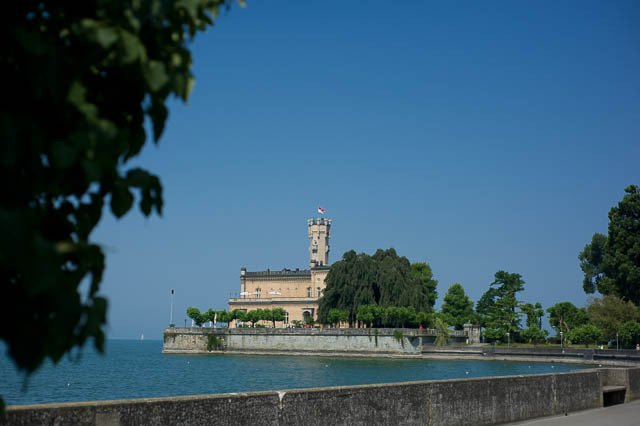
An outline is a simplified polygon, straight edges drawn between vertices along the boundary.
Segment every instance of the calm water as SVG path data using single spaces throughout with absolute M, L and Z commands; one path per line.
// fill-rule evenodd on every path
M 438 379 L 564 372 L 588 367 L 573 365 L 480 361 L 457 361 L 316 357 L 226 355 L 161 355 L 162 341 L 111 340 L 107 342 L 107 356 L 102 356 L 89 349 L 85 349 L 79 361 L 65 359 L 56 366 L 47 364 L 30 378 L 25 389 L 23 376 L 19 374 L 6 355 L 6 347 L 0 347 L 0 393 L 8 405 L 77 401 L 118 399 L 270 390 Z

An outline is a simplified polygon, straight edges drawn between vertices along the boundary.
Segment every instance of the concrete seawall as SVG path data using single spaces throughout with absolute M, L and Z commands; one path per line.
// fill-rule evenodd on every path
M 466 334 L 461 331 L 452 333 L 450 345 L 439 347 L 434 345 L 436 334 L 435 330 L 416 329 L 305 329 L 241 328 L 231 329 L 197 328 L 166 328 L 164 332 L 163 353 L 241 353 L 319 355 L 419 357 L 430 359 L 468 359 L 539 362 L 554 362 L 617 366 L 640 366 L 640 351 L 624 350 L 566 349 L 542 346 L 534 348 L 511 348 L 476 345 L 464 345 L 467 339 Z M 208 347 L 210 336 L 214 336 L 219 345 L 210 351 Z
M 300 425 L 367 425 L 488 425 L 512 422 L 594 408 L 603 406 L 613 389 L 624 402 L 640 398 L 640 368 L 582 370 L 578 372 L 491 378 L 411 382 L 388 384 L 215 395 L 24 406 L 8 406 L 6 417 L 0 421 L 0 425 L 35 425 L 72 424 L 82 426 L 176 425 L 268 425 L 277 426 Z
M 308 329 L 238 328 L 232 329 L 188 328 L 168 328 L 164 329 L 163 353 L 202 353 L 209 352 L 207 348 L 209 336 L 215 336 L 219 341 L 221 346 L 218 350 L 228 352 L 282 352 L 343 353 L 413 354 L 419 355 L 424 345 L 432 344 L 436 337 L 435 331 L 415 329 Z M 466 336 L 461 331 L 451 335 L 452 341 L 462 343 L 466 342 Z

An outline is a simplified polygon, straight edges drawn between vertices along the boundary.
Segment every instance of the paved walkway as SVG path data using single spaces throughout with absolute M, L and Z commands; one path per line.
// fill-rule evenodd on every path
M 531 420 L 523 422 L 512 423 L 512 425 L 552 426 L 599 426 L 604 425 L 627 426 L 638 426 L 640 423 L 640 399 L 632 402 L 609 407 L 589 410 L 572 413 L 566 416 L 552 417 Z

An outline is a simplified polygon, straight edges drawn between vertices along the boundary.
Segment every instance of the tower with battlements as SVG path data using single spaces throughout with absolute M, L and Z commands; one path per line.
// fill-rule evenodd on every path
M 330 248 L 329 243 L 331 223 L 331 219 L 319 218 L 308 219 L 308 235 L 310 243 L 309 247 L 310 259 L 310 268 L 329 265 L 329 254 Z

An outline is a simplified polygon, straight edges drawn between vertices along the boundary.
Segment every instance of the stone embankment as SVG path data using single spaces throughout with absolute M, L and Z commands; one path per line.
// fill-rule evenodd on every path
M 0 420 L 0 425 L 38 425 L 71 424 L 80 426 L 209 425 L 251 425 L 255 426 L 332 425 L 368 426 L 377 425 L 489 425 L 513 422 L 595 408 L 615 403 L 640 399 L 640 368 L 601 368 L 568 373 L 401 383 L 230 394 L 114 401 L 90 402 L 8 407 L 6 416 Z
M 227 352 L 258 352 L 343 353 L 415 354 L 420 355 L 423 346 L 433 342 L 436 337 L 435 331 L 416 329 L 359 329 L 313 328 L 309 329 L 297 328 L 241 328 L 227 329 L 186 327 L 188 328 L 166 328 L 164 332 L 163 353 L 199 353 L 209 352 L 211 339 L 215 340 L 217 350 Z M 463 344 L 468 339 L 462 331 L 452 333 L 452 340 Z
M 541 346 L 536 348 L 509 348 L 484 345 L 466 345 L 468 333 L 464 331 L 452 331 L 450 344 L 443 347 L 435 346 L 436 330 L 418 329 L 309 329 L 240 328 L 232 329 L 198 328 L 166 328 L 164 332 L 163 353 L 247 353 L 315 355 L 370 356 L 386 356 L 437 359 L 458 359 L 511 360 L 533 362 L 557 362 L 617 366 L 640 365 L 640 351 L 625 350 L 565 349 Z

